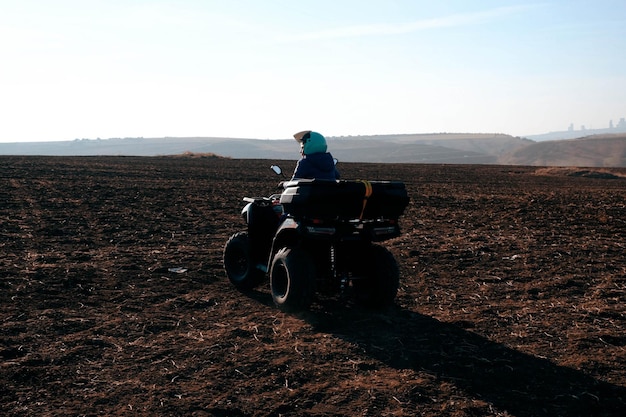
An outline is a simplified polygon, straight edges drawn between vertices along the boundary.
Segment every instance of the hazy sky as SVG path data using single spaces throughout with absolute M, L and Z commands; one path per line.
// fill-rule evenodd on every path
M 0 0 L 0 142 L 126 137 L 213 136 L 248 138 L 286 138 L 296 131 L 314 129 L 328 136 L 403 133 L 470 132 L 506 133 L 518 136 L 567 129 L 569 125 L 602 128 L 626 115 L 626 0 L 491 1 L 337 0 Z

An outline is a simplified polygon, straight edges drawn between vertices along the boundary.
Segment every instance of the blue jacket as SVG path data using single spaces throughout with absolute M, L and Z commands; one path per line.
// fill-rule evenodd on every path
M 317 153 L 313 153 L 303 156 L 297 163 L 292 179 L 321 179 L 334 180 L 339 179 L 340 175 L 335 166 L 335 162 L 331 154 L 327 152 L 319 152 Z

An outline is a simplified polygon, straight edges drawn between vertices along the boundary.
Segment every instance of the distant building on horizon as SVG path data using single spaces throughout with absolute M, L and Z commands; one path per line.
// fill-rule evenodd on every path
M 617 129 L 622 130 L 626 129 L 626 118 L 622 116 L 617 124 L 618 125 L 614 125 L 612 118 L 609 122 L 608 130 L 612 130 Z M 567 130 L 569 132 L 573 132 L 575 131 L 574 124 L 575 123 L 570 123 Z M 587 130 L 585 125 L 581 125 L 579 131 L 583 132 Z M 590 129 L 593 130 L 602 130 L 606 128 L 601 128 L 599 129 Z

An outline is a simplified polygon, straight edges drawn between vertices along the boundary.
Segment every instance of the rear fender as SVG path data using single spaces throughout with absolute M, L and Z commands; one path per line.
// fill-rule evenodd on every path
M 280 225 L 273 239 L 268 266 L 277 251 L 284 247 L 292 247 L 298 244 L 300 237 L 299 229 L 301 226 L 293 218 L 287 217 Z

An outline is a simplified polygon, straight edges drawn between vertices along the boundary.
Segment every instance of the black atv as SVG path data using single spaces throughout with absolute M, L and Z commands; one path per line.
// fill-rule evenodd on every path
M 404 183 L 395 181 L 361 181 L 301 179 L 283 182 L 283 193 L 264 197 L 245 197 L 246 207 L 241 211 L 248 230 L 235 233 L 226 243 L 223 260 L 227 276 L 233 285 L 243 292 L 251 290 L 263 283 L 268 275 L 273 301 L 281 311 L 295 312 L 306 309 L 310 306 L 316 293 L 352 297 L 358 304 L 373 308 L 384 308 L 393 303 L 399 284 L 399 268 L 393 256 L 386 248 L 374 243 L 400 236 L 399 219 L 409 202 Z M 281 174 L 280 167 L 272 166 L 275 173 Z

